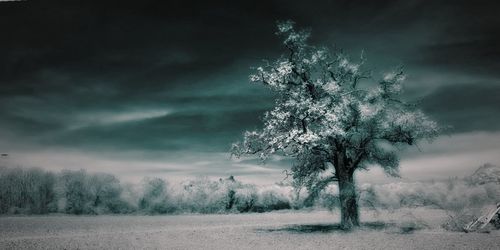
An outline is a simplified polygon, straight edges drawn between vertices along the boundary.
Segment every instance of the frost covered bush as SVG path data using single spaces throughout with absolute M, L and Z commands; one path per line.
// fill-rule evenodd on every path
M 200 178 L 188 181 L 182 184 L 182 188 L 176 195 L 176 199 L 179 205 L 181 211 L 199 213 L 216 213 L 239 212 L 262 212 L 290 208 L 290 203 L 291 187 L 283 187 L 276 185 L 264 187 L 258 189 L 255 185 L 243 184 L 232 177 L 216 181 L 205 178 Z
M 384 206 L 392 208 L 424 206 L 432 206 L 444 209 L 453 209 L 456 207 L 468 207 L 481 206 L 489 204 L 494 204 L 500 197 L 500 185 L 494 184 L 471 186 L 464 181 L 459 179 L 449 179 L 448 181 L 440 182 L 425 182 L 403 183 L 403 182 L 380 185 L 367 185 L 373 189 L 374 195 L 373 202 L 380 206 Z
M 317 206 L 328 208 L 330 210 L 332 210 L 339 207 L 339 198 L 338 196 L 339 194 L 337 185 L 330 185 L 321 192 L 316 203 Z
M 94 207 L 94 211 L 98 214 L 109 213 L 127 213 L 134 210 L 133 209 L 128 202 L 124 200 L 122 196 L 123 188 L 119 180 L 115 176 L 108 174 L 94 174 L 89 177 L 89 181 L 88 185 L 91 193 L 91 196 L 94 201 L 92 205 Z
M 236 190 L 234 190 L 234 203 L 232 207 L 231 208 L 236 210 L 237 211 L 242 213 L 255 211 L 254 210 L 254 208 L 256 203 L 258 199 L 257 188 L 253 185 L 242 185 L 242 187 L 241 187 Z
M 89 175 L 84 170 L 76 171 L 68 171 L 66 170 L 61 172 L 58 182 L 58 188 L 55 189 L 59 196 L 59 211 L 72 214 L 92 214 L 115 213 L 126 213 L 132 211 L 130 204 L 122 199 L 121 195 L 123 189 L 120 182 L 114 175 L 99 173 Z
M 468 208 L 459 206 L 461 207 L 453 207 L 446 210 L 447 217 L 445 221 L 441 225 L 445 230 L 458 232 L 463 231 L 465 226 L 476 218 L 478 218 L 474 215 L 479 213 L 477 208 L 473 209 Z
M 159 178 L 147 178 L 143 180 L 143 193 L 142 198 L 140 198 L 138 206 L 141 211 L 151 214 L 159 214 L 170 213 L 175 212 L 176 208 L 170 204 L 168 197 L 167 188 L 167 183 L 163 180 Z
M 94 213 L 92 207 L 92 203 L 93 203 L 90 191 L 87 183 L 88 179 L 85 171 L 81 170 L 82 171 L 63 171 L 61 175 L 61 184 L 63 188 L 62 198 L 60 202 L 62 208 L 65 213 L 76 214 L 90 214 Z
M 291 209 L 291 199 L 292 191 L 291 187 L 285 187 L 277 185 L 271 185 L 273 186 L 268 186 L 261 188 L 258 192 L 258 198 L 257 202 L 254 207 L 251 211 L 260 212 L 273 211 L 271 210 Z
M 183 211 L 199 213 L 220 213 L 226 211 L 232 196 L 234 200 L 234 194 L 230 196 L 231 184 L 227 181 L 221 180 L 217 181 L 213 181 L 207 178 L 199 178 L 197 179 L 188 181 L 182 184 L 183 188 L 177 198 L 179 205 Z
M 0 168 L 0 213 L 8 213 L 15 214 L 19 213 L 28 214 L 42 214 L 50 212 L 56 212 L 57 208 L 55 193 L 54 191 L 55 175 L 49 172 L 34 168 L 29 169 L 13 168 Z

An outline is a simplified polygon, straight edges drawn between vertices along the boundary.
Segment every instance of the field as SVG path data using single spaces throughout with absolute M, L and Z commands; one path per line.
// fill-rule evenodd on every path
M 378 213 L 371 211 L 362 211 L 363 228 L 351 232 L 344 232 L 338 229 L 338 213 L 325 211 L 285 211 L 256 214 L 200 215 L 145 216 L 133 215 L 98 216 L 71 216 L 65 215 L 0 217 L 0 249 L 176 249 L 500 249 L 500 231 L 492 231 L 488 233 L 469 233 L 449 232 L 440 228 L 440 224 L 446 219 L 446 215 L 442 210 L 419 208 L 417 209 L 402 209 Z

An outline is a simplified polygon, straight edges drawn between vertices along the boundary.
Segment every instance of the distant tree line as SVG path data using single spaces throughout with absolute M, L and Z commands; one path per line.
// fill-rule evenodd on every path
M 36 168 L 25 169 L 21 168 L 0 168 L 0 214 L 38 214 L 55 213 L 78 214 L 123 214 L 134 213 L 157 214 L 186 213 L 220 213 L 243 212 L 264 212 L 274 210 L 292 208 L 291 187 L 275 185 L 264 187 L 248 184 L 244 184 L 231 177 L 226 179 L 212 180 L 205 178 L 200 178 L 184 182 L 179 186 L 171 186 L 165 180 L 158 178 L 144 178 L 140 184 L 121 183 L 119 179 L 110 174 L 100 173 L 88 173 L 84 170 L 74 171 L 64 170 L 58 173 L 54 173 Z
M 232 177 L 216 180 L 205 178 L 199 178 L 188 180 L 174 186 L 159 178 L 145 178 L 138 184 L 124 183 L 111 174 L 99 173 L 88 173 L 84 170 L 74 171 L 64 170 L 56 173 L 36 168 L 10 168 L 0 167 L 0 214 L 41 214 L 54 213 L 77 214 L 168 214 L 191 213 L 235 213 L 264 212 L 283 209 L 324 208 L 339 209 L 338 188 L 332 184 L 319 193 L 309 194 L 307 190 L 295 190 L 291 184 L 278 184 L 263 186 L 243 183 Z M 500 183 L 493 181 L 476 181 L 470 178 L 461 179 L 453 178 L 445 181 L 379 184 L 380 185 L 366 184 L 359 187 L 359 202 L 362 207 L 376 209 L 380 208 L 389 209 L 404 207 L 430 206 L 447 210 L 480 205 L 494 204 L 500 200 Z

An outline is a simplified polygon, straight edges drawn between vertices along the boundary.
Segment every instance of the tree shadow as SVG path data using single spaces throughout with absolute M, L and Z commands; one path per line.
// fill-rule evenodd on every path
M 282 227 L 278 228 L 262 229 L 258 229 L 258 231 L 267 232 L 279 232 L 302 233 L 319 233 L 342 232 L 349 232 L 353 230 L 343 228 L 338 222 L 334 224 L 307 224 L 301 225 L 297 224 L 289 225 Z M 361 223 L 359 229 L 364 230 L 382 230 L 390 227 L 394 227 L 396 225 L 392 223 L 376 222 L 369 222 L 365 223 Z
M 358 230 L 371 231 L 369 230 L 378 231 L 384 230 L 386 233 L 401 234 L 411 234 L 417 231 L 424 229 L 429 228 L 427 225 L 413 222 L 397 223 L 391 222 L 389 223 L 385 222 L 377 221 L 375 222 L 369 222 L 361 223 L 360 227 L 353 230 L 343 228 L 339 223 L 329 224 L 297 224 L 287 225 L 283 227 L 262 229 L 257 229 L 257 231 L 266 232 L 278 232 L 301 233 L 328 233 L 333 232 L 346 233 Z

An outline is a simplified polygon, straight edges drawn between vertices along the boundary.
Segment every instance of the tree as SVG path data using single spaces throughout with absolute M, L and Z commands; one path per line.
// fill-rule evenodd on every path
M 120 196 L 123 190 L 119 180 L 114 175 L 102 173 L 96 173 L 88 176 L 88 189 L 90 193 L 91 201 L 92 199 L 91 205 L 95 213 L 99 214 L 108 212 L 117 213 L 125 211 L 129 208 L 128 207 L 125 202 L 122 201 Z
M 272 63 L 256 68 L 256 72 L 250 76 L 250 81 L 262 84 L 275 93 L 275 107 L 264 114 L 263 120 L 264 124 L 261 130 L 244 132 L 244 141 L 233 144 L 231 153 L 239 157 L 245 155 L 258 155 L 264 162 L 270 155 L 279 154 L 292 157 L 294 161 L 291 174 L 297 187 L 305 186 L 313 197 L 333 182 L 338 182 L 341 213 L 341 224 L 346 230 L 359 225 L 358 202 L 354 176 L 355 170 L 366 169 L 373 165 L 380 165 L 390 176 L 399 176 L 397 150 L 403 145 L 414 145 L 421 138 L 431 139 L 438 135 L 439 127 L 413 104 L 403 101 L 401 97 L 402 90 L 401 83 L 406 79 L 402 69 L 387 74 L 380 80 L 375 83 L 369 72 L 363 69 L 365 59 L 362 55 L 359 63 L 354 63 L 341 51 L 308 45 L 309 32 L 295 30 L 293 21 L 278 23 L 278 35 L 284 38 L 283 44 L 288 52 Z
M 85 214 L 91 212 L 92 201 L 92 197 L 91 193 L 89 189 L 87 173 L 83 170 L 75 171 L 63 170 L 61 173 L 61 177 L 63 186 L 65 202 L 64 212 L 72 214 Z
M 143 184 L 144 192 L 142 197 L 139 202 L 139 208 L 147 212 L 152 214 L 156 213 L 165 214 L 163 213 L 173 212 L 174 208 L 168 204 L 167 183 L 163 179 L 157 178 L 145 178 Z

